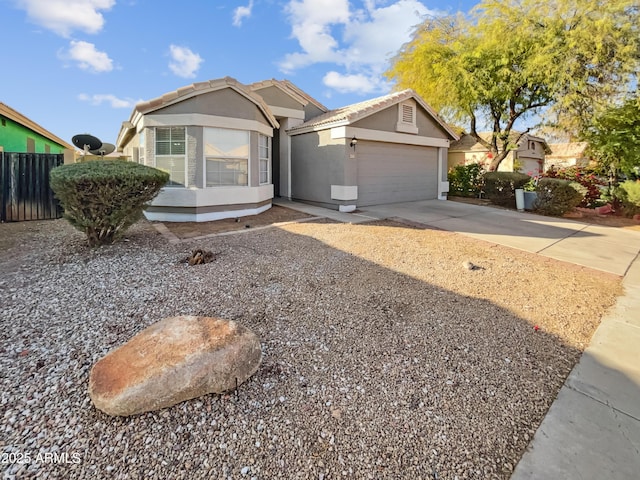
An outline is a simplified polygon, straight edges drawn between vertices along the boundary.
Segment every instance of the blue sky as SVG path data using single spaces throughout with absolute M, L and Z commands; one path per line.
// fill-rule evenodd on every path
M 4 68 L 0 80 L 0 100 L 70 143 L 73 135 L 86 132 L 97 136 L 104 142 L 114 143 L 122 121 L 127 120 L 135 103 L 153 98 L 194 82 L 230 76 L 246 84 L 272 78 L 289 80 L 331 109 L 387 93 L 393 88 L 381 76 L 388 66 L 388 59 L 410 36 L 411 28 L 426 16 L 470 10 L 477 2 L 472 0 L 242 0 L 234 1 L 186 0 L 0 0 L 3 40 L 0 61 Z

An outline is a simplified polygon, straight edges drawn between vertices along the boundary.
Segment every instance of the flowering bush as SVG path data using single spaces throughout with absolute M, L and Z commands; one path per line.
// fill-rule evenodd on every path
M 585 187 L 586 192 L 579 206 L 587 208 L 595 208 L 601 196 L 601 186 L 607 185 L 596 176 L 595 172 L 581 167 L 573 166 L 556 170 L 552 168 L 547 171 L 541 176 L 545 178 L 555 178 L 577 183 Z
M 529 181 L 523 186 L 523 190 L 532 192 L 536 191 L 536 189 L 540 176 L 536 174 L 535 176 L 533 172 L 527 172 L 528 177 L 529 175 Z
M 451 168 L 448 173 L 449 189 L 449 195 L 467 197 L 478 197 L 482 190 L 484 170 L 480 164 L 474 163 L 467 165 L 458 165 Z

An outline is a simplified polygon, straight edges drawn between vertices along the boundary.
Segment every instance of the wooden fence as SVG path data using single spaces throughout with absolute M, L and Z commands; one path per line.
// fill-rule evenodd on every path
M 13 222 L 29 220 L 56 219 L 62 217 L 62 210 L 49 185 L 49 174 L 52 169 L 64 163 L 64 154 L 47 154 L 0 152 L 0 222 Z

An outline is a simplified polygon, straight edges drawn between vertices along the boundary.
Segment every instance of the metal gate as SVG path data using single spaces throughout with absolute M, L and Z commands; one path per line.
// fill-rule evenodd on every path
M 0 152 L 0 222 L 13 222 L 29 220 L 56 219 L 62 217 L 62 210 L 49 185 L 49 174 L 52 169 L 64 163 L 64 154 L 47 154 Z

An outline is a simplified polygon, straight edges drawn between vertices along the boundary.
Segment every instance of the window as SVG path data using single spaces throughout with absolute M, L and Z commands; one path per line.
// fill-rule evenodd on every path
M 259 181 L 261 185 L 270 183 L 270 138 L 264 135 L 260 134 L 259 137 Z
M 48 153 L 47 154 L 51 153 L 50 145 L 46 144 L 45 143 L 44 149 L 44 153 Z
M 249 132 L 245 131 L 216 128 L 204 128 L 204 143 L 206 187 L 231 186 L 248 186 L 249 141 Z
M 27 152 L 25 153 L 35 153 L 35 139 L 33 138 L 27 137 Z
M 155 155 L 156 168 L 170 173 L 170 179 L 166 186 L 169 187 L 177 187 L 186 186 L 186 170 L 185 166 L 186 160 L 186 136 L 184 127 L 164 127 L 160 128 L 156 128 Z
M 412 101 L 406 101 L 398 104 L 398 121 L 395 129 L 400 132 L 418 134 L 418 129 L 416 123 L 416 104 Z

